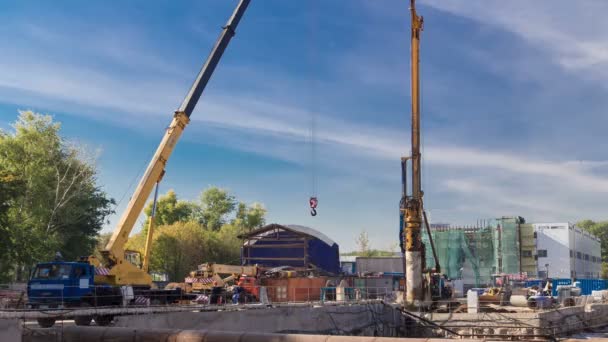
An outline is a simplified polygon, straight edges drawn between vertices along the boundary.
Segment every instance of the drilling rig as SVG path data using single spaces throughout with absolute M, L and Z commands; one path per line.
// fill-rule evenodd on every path
M 423 18 L 417 14 L 415 7 L 415 0 L 410 0 L 411 24 L 411 98 L 412 102 L 411 115 L 411 155 L 401 159 L 402 182 L 402 193 L 400 205 L 400 242 L 404 256 L 405 292 L 404 303 L 410 307 L 420 307 L 433 300 L 442 298 L 443 290 L 441 284 L 437 283 L 437 279 L 441 279 L 439 262 L 433 242 L 427 217 L 423 204 L 423 192 L 421 187 L 420 116 L 420 77 L 419 73 L 420 49 L 420 35 L 423 29 Z M 425 265 L 425 247 L 422 241 L 421 230 L 424 221 L 435 261 L 434 269 L 427 269 Z M 411 160 L 412 171 L 411 178 L 412 191 L 409 195 L 407 187 L 408 181 L 407 173 L 408 165 L 408 160 Z M 432 293 L 431 288 L 435 288 L 438 293 Z

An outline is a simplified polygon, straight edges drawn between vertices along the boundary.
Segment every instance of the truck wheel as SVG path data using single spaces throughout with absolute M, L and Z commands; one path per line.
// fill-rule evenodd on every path
M 109 326 L 113 319 L 113 316 L 111 315 L 97 315 L 99 316 L 95 316 L 95 323 L 99 326 Z
M 48 328 L 52 327 L 55 323 L 56 319 L 54 318 L 38 318 L 37 321 L 38 325 L 43 328 Z
M 75 324 L 79 326 L 88 326 L 90 325 L 93 318 L 91 314 L 86 316 L 78 316 L 74 317 Z M 83 309 L 87 309 L 91 307 L 92 306 L 88 303 L 84 302 L 80 304 L 80 308 Z

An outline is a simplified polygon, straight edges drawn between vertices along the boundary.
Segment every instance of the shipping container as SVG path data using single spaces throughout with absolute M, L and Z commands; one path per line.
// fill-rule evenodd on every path
M 271 302 L 299 302 L 316 301 L 320 300 L 321 288 L 325 286 L 328 280 L 328 277 L 319 277 L 311 278 L 300 277 L 296 278 L 271 278 L 263 279 L 262 285 L 267 287 L 268 296 Z
M 571 285 L 572 283 L 571 279 L 552 279 L 552 296 L 557 296 L 557 286 L 562 285 Z
M 578 282 L 580 282 L 581 294 L 584 295 L 591 295 L 593 291 L 605 290 L 608 289 L 608 280 L 604 279 L 579 279 Z
M 591 295 L 593 290 L 594 291 L 604 290 L 608 289 L 608 280 L 604 279 L 576 279 L 575 281 L 579 283 L 579 287 L 581 288 L 581 295 Z M 557 297 L 557 286 L 562 285 L 572 285 L 572 279 L 553 279 L 552 284 L 552 295 Z

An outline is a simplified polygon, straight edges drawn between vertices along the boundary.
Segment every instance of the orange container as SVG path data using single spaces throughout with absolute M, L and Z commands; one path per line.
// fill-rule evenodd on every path
M 275 279 L 271 278 L 262 280 L 262 285 L 267 287 L 267 291 L 269 298 L 272 302 L 299 302 L 316 301 L 320 300 L 321 288 L 325 286 L 327 279 L 326 277 L 305 278 L 299 277 L 301 278 L 281 278 Z

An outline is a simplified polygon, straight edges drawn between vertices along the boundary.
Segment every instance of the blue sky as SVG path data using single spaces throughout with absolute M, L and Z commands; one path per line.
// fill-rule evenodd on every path
M 253 0 L 167 167 L 161 190 L 175 189 L 181 199 L 196 199 L 201 190 L 213 184 L 228 189 L 245 202 L 261 201 L 268 209 L 268 222 L 305 224 L 320 230 L 338 242 L 345 251 L 355 247 L 354 239 L 362 229 L 369 233 L 373 248 L 387 248 L 396 244 L 400 190 L 399 156 L 409 154 L 409 21 L 408 0 L 299 1 Z M 529 221 L 574 221 L 585 218 L 605 219 L 608 188 L 607 90 L 608 78 L 608 24 L 599 14 L 608 12 L 606 1 L 556 1 L 420 0 L 419 12 L 425 18 L 422 46 L 423 182 L 426 206 L 433 221 L 470 224 L 481 218 L 520 214 Z M 50 114 L 63 123 L 64 135 L 98 152 L 99 181 L 111 197 L 121 200 L 116 212 L 121 213 L 137 180 L 220 31 L 237 1 L 64 1 L 60 2 L 30 1 L 0 3 L 0 127 L 7 130 L 21 108 Z M 307 207 L 313 166 L 317 173 L 318 217 L 310 217 Z M 317 156 L 311 164 L 310 126 L 315 117 Z M 113 217 L 106 230 L 112 230 L 118 217 Z

